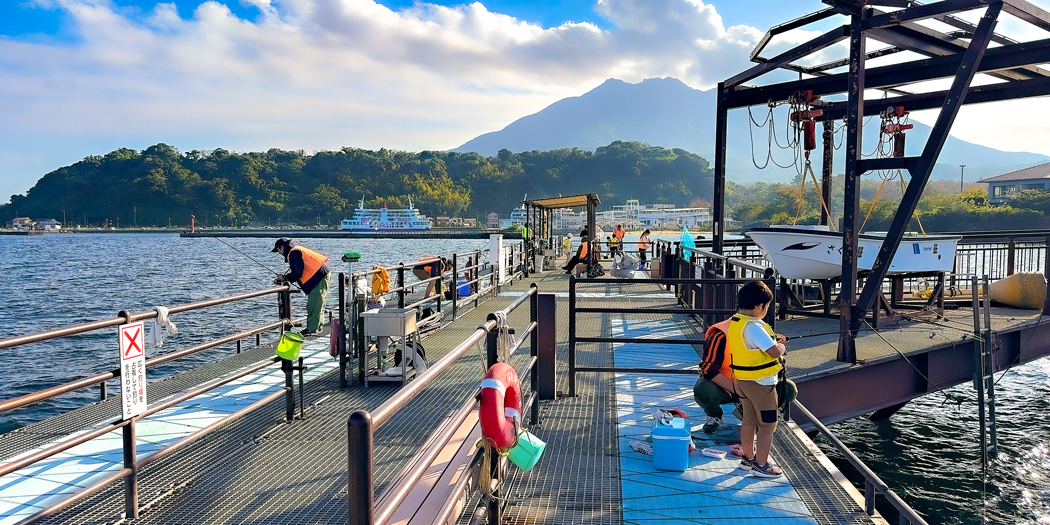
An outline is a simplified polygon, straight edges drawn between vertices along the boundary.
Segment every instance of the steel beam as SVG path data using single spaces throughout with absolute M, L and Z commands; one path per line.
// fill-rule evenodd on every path
M 1004 0 L 1003 10 L 1009 14 L 1014 16 L 1046 31 L 1050 31 L 1050 13 L 1024 0 Z
M 826 206 L 821 206 L 821 212 L 820 225 L 828 225 L 830 219 L 829 214 L 831 206 L 831 184 L 834 154 L 834 133 L 833 131 L 834 123 L 826 120 L 823 124 L 823 149 L 822 178 L 821 197 Z
M 842 231 L 842 285 L 840 299 L 840 330 L 837 361 L 856 363 L 855 339 L 860 320 L 851 318 L 856 297 L 858 272 L 857 248 L 860 223 L 860 189 L 862 142 L 864 106 L 866 42 L 863 30 L 864 17 L 863 12 L 852 17 L 850 28 L 848 99 L 846 122 L 846 142 L 844 208 Z
M 775 36 L 779 34 L 803 27 L 811 23 L 816 22 L 837 14 L 835 10 L 831 8 L 826 9 L 805 15 L 796 19 L 770 28 L 763 36 L 754 49 L 749 57 L 751 61 L 767 61 L 759 56 L 771 39 Z
M 955 76 L 965 53 L 961 52 L 956 54 L 873 68 L 867 71 L 866 88 L 879 89 Z M 848 72 L 826 76 L 753 88 L 741 87 L 730 89 L 726 95 L 726 105 L 730 109 L 766 103 L 770 100 L 781 101 L 800 90 L 812 90 L 814 94 L 823 96 L 844 93 L 847 89 Z M 1050 39 L 1035 41 L 1004 46 L 988 50 L 976 72 L 986 73 L 1023 66 L 1045 63 L 1050 55 Z
M 727 129 L 727 108 L 725 102 L 725 95 L 726 91 L 724 83 L 718 83 L 716 97 L 716 118 L 714 160 L 714 181 L 712 235 L 712 251 L 718 254 L 723 254 L 724 244 L 725 187 L 726 177 Z
M 872 306 L 894 255 L 934 166 L 964 99 L 989 42 L 999 14 L 1003 5 L 997 3 L 989 6 L 980 21 L 978 27 L 947 96 L 921 156 L 910 171 L 913 176 L 895 215 L 879 253 L 875 260 L 855 309 L 853 316 L 862 316 Z
M 830 46 L 848 37 L 849 26 L 842 26 L 787 51 L 728 79 L 724 82 L 727 86 L 732 87 L 765 74 L 787 64 Z
M 964 102 L 965 105 L 1050 95 L 1050 79 L 1034 79 L 1032 80 L 992 84 L 970 87 Z M 948 91 L 939 91 L 919 94 L 912 94 L 896 97 L 868 101 L 865 110 L 865 116 L 877 115 L 888 106 L 903 106 L 910 111 L 941 108 Z M 822 121 L 835 121 L 845 118 L 846 103 L 832 103 L 822 108 L 824 114 L 816 119 Z
M 909 169 L 917 163 L 919 157 L 888 157 L 886 158 L 880 158 L 864 159 L 858 161 L 860 173 L 865 173 L 869 171 L 899 169 Z
M 865 30 L 898 25 L 906 22 L 935 17 L 935 16 L 967 11 L 981 7 L 986 7 L 992 0 L 944 0 L 930 4 L 910 6 L 900 10 L 882 14 L 875 15 L 867 19 L 864 25 Z

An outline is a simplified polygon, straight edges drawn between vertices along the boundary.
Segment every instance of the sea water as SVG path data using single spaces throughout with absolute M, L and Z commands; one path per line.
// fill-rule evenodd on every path
M 931 523 L 962 524 L 999 523 L 1050 524 L 1050 360 L 1043 359 L 996 375 L 999 456 L 993 458 L 986 474 L 982 469 L 978 441 L 976 394 L 968 383 L 914 400 L 887 421 L 873 422 L 860 418 L 831 426 L 836 435 L 896 492 Z M 174 306 L 271 287 L 275 273 L 288 270 L 283 258 L 271 252 L 275 238 L 182 238 L 174 234 L 107 234 L 53 234 L 29 237 L 0 236 L 0 336 L 6 338 L 115 316 L 122 310 L 140 313 L 158 306 Z M 86 376 L 117 368 L 116 328 L 5 350 L 6 365 L 0 368 L 0 399 L 9 399 Z M 301 243 L 328 256 L 333 273 L 348 269 L 339 259 L 345 251 L 358 251 L 363 256 L 353 270 L 413 261 L 424 255 L 447 255 L 485 248 L 487 240 L 409 239 L 305 239 Z M 180 332 L 166 339 L 166 348 L 146 348 L 149 355 L 186 347 L 277 320 L 276 296 L 270 296 L 171 316 Z M 12 412 L 0 414 L 0 434 L 98 399 L 98 388 L 89 388 Z M 150 369 L 150 382 L 231 354 L 234 345 L 226 345 Z M 822 447 L 849 475 L 850 469 L 825 442 Z M 894 523 L 897 511 L 882 503 L 878 509 Z M 293 299 L 296 315 L 304 315 L 301 296 Z M 334 306 L 338 287 L 333 281 L 328 302 Z M 636 236 L 629 236 L 627 246 L 632 246 Z

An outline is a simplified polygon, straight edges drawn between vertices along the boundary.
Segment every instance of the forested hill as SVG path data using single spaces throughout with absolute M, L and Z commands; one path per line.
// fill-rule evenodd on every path
M 712 173 L 706 160 L 685 150 L 654 147 L 642 143 L 618 141 L 592 152 L 576 149 L 514 153 L 504 150 L 489 159 L 475 153 L 377 151 L 349 148 L 306 155 L 302 151 L 230 152 L 225 150 L 180 152 L 167 144 L 156 144 L 141 152 L 124 148 L 99 156 L 93 156 L 45 175 L 24 195 L 13 195 L 10 203 L 0 206 L 0 220 L 24 215 L 34 219 L 64 217 L 77 224 L 100 224 L 107 221 L 141 226 L 185 223 L 191 213 L 206 224 L 243 225 L 253 221 L 277 224 L 334 224 L 350 215 L 361 197 L 369 208 L 385 203 L 392 208 L 406 206 L 410 195 L 419 211 L 431 217 L 443 215 L 482 219 L 491 211 L 505 218 L 526 193 L 533 198 L 596 192 L 605 204 L 622 204 L 625 199 L 636 198 L 646 203 L 671 203 L 681 206 L 712 197 Z

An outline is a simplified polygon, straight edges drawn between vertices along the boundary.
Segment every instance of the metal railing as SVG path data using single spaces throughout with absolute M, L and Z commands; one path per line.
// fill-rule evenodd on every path
M 431 446 L 424 448 L 412 458 L 394 483 L 388 486 L 379 496 L 375 497 L 374 460 L 376 431 L 392 419 L 397 412 L 406 406 L 456 361 L 482 340 L 486 341 L 487 367 L 497 363 L 499 318 L 495 313 L 491 313 L 484 324 L 395 395 L 372 411 L 358 410 L 349 416 L 347 425 L 348 439 L 348 515 L 350 525 L 385 525 L 455 432 L 479 403 L 475 396 L 468 398 L 446 424 L 430 441 Z M 528 410 L 533 424 L 539 419 L 537 396 L 540 331 L 553 331 L 553 326 L 540 326 L 539 321 L 539 293 L 534 283 L 528 290 L 501 311 L 503 319 L 527 301 L 530 305 L 530 322 L 527 327 L 518 331 L 518 341 L 509 351 L 510 356 L 521 347 L 527 335 L 531 344 L 531 355 L 524 369 L 518 371 L 520 377 L 530 376 L 530 395 L 522 406 L 522 411 Z M 499 516 L 501 510 L 495 497 L 490 504 L 490 516 Z M 492 454 L 492 464 L 480 468 L 492 468 L 498 480 L 498 455 Z
M 610 313 L 633 314 L 690 315 L 708 316 L 719 315 L 724 319 L 737 312 L 735 297 L 736 287 L 755 279 L 707 278 L 656 278 L 633 280 L 613 281 L 618 285 L 631 286 L 656 284 L 683 289 L 698 287 L 716 290 L 715 295 L 722 297 L 731 296 L 730 302 L 719 306 L 700 306 L 678 304 L 672 307 L 649 308 L 609 307 L 578 307 L 577 302 L 577 289 L 578 285 L 602 284 L 607 285 L 611 282 L 607 279 L 578 279 L 571 275 L 569 279 L 568 352 L 568 364 L 569 396 L 576 396 L 576 374 L 581 372 L 594 373 L 643 373 L 696 375 L 699 371 L 695 368 L 678 369 L 658 368 L 585 367 L 577 366 L 577 345 L 581 343 L 601 343 L 667 345 L 678 344 L 703 345 L 704 339 L 631 338 L 621 337 L 581 337 L 577 332 L 577 315 L 582 314 L 605 314 Z M 774 317 L 775 306 L 769 309 L 766 320 L 773 327 Z M 767 284 L 773 279 L 767 279 Z
M 899 524 L 904 525 L 926 525 L 927 522 L 898 496 L 873 472 L 842 443 L 838 438 L 798 401 L 792 401 L 792 407 L 812 424 L 828 441 L 833 447 L 837 449 L 854 469 L 863 476 L 865 481 L 864 496 L 864 511 L 870 516 L 875 514 L 875 494 L 883 495 L 889 504 L 899 511 Z
M 130 418 L 103 424 L 72 438 L 49 445 L 29 455 L 0 466 L 0 477 L 15 472 L 67 450 L 119 429 L 123 432 L 123 468 L 113 473 L 68 497 L 17 523 L 23 525 L 44 519 L 102 489 L 114 481 L 125 479 L 125 512 L 128 517 L 138 517 L 138 472 L 145 466 L 198 439 L 212 430 L 259 408 L 284 394 L 286 401 L 286 418 L 290 421 L 294 416 L 294 396 L 292 390 L 292 372 L 298 369 L 300 376 L 300 395 L 302 395 L 302 358 L 296 367 L 289 361 L 275 357 L 270 357 L 231 374 L 226 375 L 152 405 L 140 414 Z M 229 416 L 142 458 L 137 458 L 135 430 L 137 421 L 270 366 L 279 362 L 286 376 L 285 387 Z M 273 294 L 278 296 L 278 321 L 145 360 L 146 369 L 236 341 L 239 354 L 241 340 L 254 335 L 259 346 L 259 334 L 291 325 L 291 287 L 286 285 L 278 287 L 167 308 L 169 315 L 237 302 Z M 159 314 L 155 310 L 136 314 L 121 310 L 116 317 L 0 340 L 0 349 L 53 340 L 155 318 Z M 118 368 L 111 371 L 90 376 L 0 402 L 0 412 L 13 410 L 98 384 L 101 399 L 106 399 L 106 381 L 120 376 L 122 371 Z

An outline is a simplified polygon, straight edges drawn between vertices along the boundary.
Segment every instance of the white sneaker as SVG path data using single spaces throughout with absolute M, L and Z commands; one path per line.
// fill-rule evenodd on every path
M 711 433 L 715 432 L 719 428 L 723 421 L 722 417 L 708 416 L 703 426 L 703 431 L 706 433 Z

